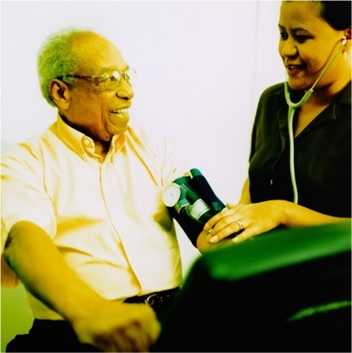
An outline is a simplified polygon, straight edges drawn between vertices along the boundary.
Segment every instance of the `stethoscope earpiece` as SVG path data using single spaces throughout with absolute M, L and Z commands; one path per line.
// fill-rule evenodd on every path
M 348 38 L 349 39 L 351 39 L 346 36 L 344 36 L 343 38 L 342 36 L 341 43 L 344 47 L 347 43 Z
M 342 44 L 345 45 L 347 44 L 347 41 L 352 39 L 352 32 L 349 28 L 349 30 L 347 30 L 344 36 L 341 40 Z

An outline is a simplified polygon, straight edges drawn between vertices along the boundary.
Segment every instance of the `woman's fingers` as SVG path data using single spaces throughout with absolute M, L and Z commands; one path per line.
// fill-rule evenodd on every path
M 226 216 L 226 212 L 228 211 L 225 207 L 223 210 L 214 216 L 204 225 L 203 230 L 207 232 L 210 232 L 214 226 L 216 224 L 222 219 Z
M 231 205 L 231 209 L 227 207 L 224 208 L 224 209 L 214 216 L 205 224 L 203 229 L 208 232 L 212 229 L 213 229 L 216 224 L 225 218 L 232 215 L 237 211 L 238 211 L 240 205 Z
M 245 219 L 242 219 L 235 216 L 231 217 L 229 217 L 223 220 L 216 225 L 218 228 L 215 232 L 211 233 L 209 237 L 209 242 L 211 243 L 215 243 L 224 239 L 235 233 L 237 233 L 243 231 L 246 227 L 250 226 L 249 225 Z
M 278 226 L 282 221 L 282 208 L 278 201 L 266 201 L 260 203 L 244 205 L 239 204 L 237 205 L 229 204 L 223 211 L 212 218 L 206 225 L 205 230 L 207 230 L 209 243 L 214 244 L 230 236 L 235 233 L 240 233 L 233 238 L 233 242 L 237 243 L 250 238 L 254 236 L 268 231 Z
M 240 243 L 262 233 L 260 229 L 257 226 L 253 225 L 247 228 L 242 232 L 236 236 L 231 240 L 234 243 Z

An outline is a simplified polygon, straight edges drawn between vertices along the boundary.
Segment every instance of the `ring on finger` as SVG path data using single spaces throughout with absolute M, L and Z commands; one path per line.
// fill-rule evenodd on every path
M 238 226 L 239 230 L 237 231 L 241 231 L 245 229 L 245 228 L 242 222 L 238 221 L 236 221 L 236 223 Z

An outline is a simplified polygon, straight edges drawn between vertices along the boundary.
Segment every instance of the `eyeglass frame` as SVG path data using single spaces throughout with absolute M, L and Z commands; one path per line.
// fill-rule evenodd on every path
M 69 74 L 57 77 L 57 79 L 59 79 L 67 83 L 71 84 L 73 83 L 72 79 L 82 79 L 92 83 L 99 88 L 99 84 L 108 80 L 111 80 L 112 82 L 116 82 L 116 85 L 119 85 L 123 79 L 126 83 L 130 83 L 131 82 L 131 78 L 129 73 L 131 69 L 128 69 L 122 72 L 121 72 L 117 70 L 110 72 L 103 73 L 102 75 L 83 75 Z

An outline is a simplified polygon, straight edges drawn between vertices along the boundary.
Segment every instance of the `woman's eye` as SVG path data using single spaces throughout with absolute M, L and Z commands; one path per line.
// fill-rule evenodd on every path
M 280 32 L 280 37 L 282 40 L 286 40 L 288 38 L 288 34 L 285 32 Z
M 296 35 L 295 38 L 296 41 L 300 43 L 303 43 L 312 38 L 312 37 L 305 35 Z

